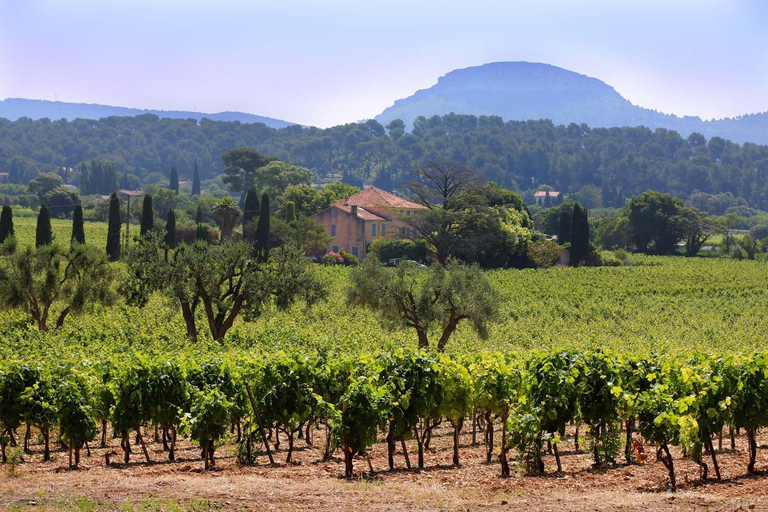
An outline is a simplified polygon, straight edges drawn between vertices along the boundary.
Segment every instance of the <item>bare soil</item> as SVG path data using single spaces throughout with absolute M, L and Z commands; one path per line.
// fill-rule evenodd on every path
M 329 462 L 322 462 L 325 434 L 323 428 L 313 433 L 314 446 L 308 446 L 303 439 L 297 440 L 292 464 L 284 465 L 287 445 L 285 437 L 275 454 L 276 466 L 272 466 L 260 451 L 256 466 L 239 467 L 235 442 L 217 449 L 216 469 L 204 471 L 199 448 L 180 440 L 176 462 L 170 462 L 160 443 L 148 442 L 151 463 L 146 463 L 140 449 L 136 448 L 129 465 L 123 465 L 118 439 L 110 439 L 108 448 L 92 448 L 90 458 L 83 453 L 80 470 L 67 470 L 67 451 L 54 451 L 51 462 L 42 462 L 42 447 L 35 442 L 15 471 L 17 476 L 10 476 L 9 465 L 0 466 L 0 508 L 22 510 L 96 510 L 206 510 L 210 509 L 261 510 L 480 510 L 495 509 L 547 511 L 576 510 L 626 511 L 631 510 L 706 510 L 711 511 L 768 510 L 768 435 L 758 438 L 757 476 L 746 473 L 748 455 L 746 439 L 737 437 L 735 450 L 731 450 L 728 438 L 717 454 L 724 480 L 715 482 L 710 458 L 710 481 L 699 482 L 699 466 L 673 449 L 679 489 L 676 493 L 667 492 L 667 471 L 656 459 L 653 446 L 645 446 L 649 461 L 644 464 L 618 464 L 593 468 L 591 454 L 576 452 L 570 436 L 559 443 L 564 472 L 556 475 L 554 456 L 545 456 L 546 475 L 526 476 L 520 467 L 512 478 L 499 478 L 500 463 L 485 463 L 485 446 L 472 446 L 471 431 L 461 435 L 461 467 L 452 467 L 452 430 L 439 427 L 433 437 L 430 450 L 425 454 L 426 470 L 406 470 L 403 456 L 398 448 L 395 471 L 387 471 L 386 443 L 380 442 L 370 452 L 373 475 L 364 457 L 355 461 L 356 477 L 352 480 L 342 479 L 344 468 L 340 450 Z M 413 465 L 417 460 L 415 443 L 407 443 Z M 118 451 L 107 468 L 104 454 Z M 153 432 L 145 432 L 145 438 L 151 440 Z M 482 443 L 483 435 L 478 431 L 477 441 Z

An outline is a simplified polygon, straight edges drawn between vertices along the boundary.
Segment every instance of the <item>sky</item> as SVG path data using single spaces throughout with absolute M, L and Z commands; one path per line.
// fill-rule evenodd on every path
M 0 98 L 17 97 L 159 109 L 210 112 L 235 110 L 323 127 L 374 117 L 397 100 L 434 85 L 439 77 L 452 70 L 497 61 L 524 61 L 548 63 L 604 80 L 634 104 L 668 113 L 718 118 L 768 110 L 768 0 L 303 0 L 135 0 L 118 2 L 99 0 L 0 0 Z

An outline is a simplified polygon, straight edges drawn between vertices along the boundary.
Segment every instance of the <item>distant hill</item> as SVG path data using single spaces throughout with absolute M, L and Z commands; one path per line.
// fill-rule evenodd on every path
M 556 124 L 585 123 L 592 127 L 619 127 L 644 126 L 652 129 L 661 128 L 676 130 L 684 136 L 696 131 L 708 137 L 719 136 L 739 143 L 750 142 L 768 144 L 768 112 L 723 120 L 704 121 L 697 117 L 678 117 L 633 105 L 610 86 L 600 80 L 547 64 L 520 62 L 498 62 L 453 71 L 439 78 L 436 85 L 399 100 L 375 118 L 384 125 L 397 118 L 403 119 L 409 129 L 417 117 L 450 114 L 496 115 L 506 120 L 525 120 L 550 119 Z
M 94 104 L 72 103 L 54 101 L 10 98 L 0 102 L 0 118 L 5 118 L 13 121 L 25 116 L 35 120 L 45 118 L 56 120 L 62 119 L 73 120 L 78 118 L 87 119 L 99 119 L 114 116 L 127 117 L 148 114 L 154 114 L 161 118 L 180 119 L 194 119 L 199 120 L 205 118 L 216 121 L 238 121 L 242 123 L 262 123 L 273 128 L 281 128 L 295 124 L 285 121 L 262 116 L 239 112 L 204 113 L 187 111 L 170 111 L 132 108 Z

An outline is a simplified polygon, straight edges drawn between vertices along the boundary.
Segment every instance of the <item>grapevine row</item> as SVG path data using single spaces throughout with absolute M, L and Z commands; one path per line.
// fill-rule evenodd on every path
M 518 464 L 531 474 L 544 472 L 543 452 L 551 446 L 559 472 L 563 470 L 558 447 L 568 425 L 584 430 L 595 464 L 616 463 L 622 449 L 627 463 L 632 462 L 638 437 L 656 446 L 658 460 L 668 469 L 670 488 L 677 487 L 671 446 L 677 446 L 701 467 L 702 480 L 710 475 L 709 459 L 716 477 L 721 478 L 712 438 L 728 427 L 745 431 L 749 444 L 748 472 L 755 472 L 757 430 L 768 425 L 768 352 L 745 356 L 700 354 L 690 357 L 652 355 L 641 357 L 598 350 L 516 354 L 488 353 L 467 357 L 453 357 L 418 351 L 397 350 L 376 355 L 347 356 L 279 352 L 259 359 L 249 356 L 152 358 L 134 353 L 107 360 L 41 364 L 9 360 L 0 362 L 0 446 L 4 463 L 8 444 L 16 444 L 23 426 L 25 446 L 32 428 L 39 430 L 44 443 L 44 459 L 49 459 L 51 442 L 56 438 L 69 448 L 70 466 L 77 467 L 83 446 L 101 436 L 100 443 L 106 445 L 109 423 L 119 439 L 125 464 L 138 447 L 149 461 L 141 426 L 154 425 L 161 429 L 170 460 L 174 460 L 178 435 L 199 444 L 206 469 L 216 464 L 215 453 L 231 425 L 238 427 L 239 463 L 252 465 L 259 450 L 274 460 L 269 439 L 281 432 L 288 440 L 287 462 L 291 461 L 295 435 L 317 423 L 327 424 L 326 459 L 339 448 L 344 454 L 346 476 L 352 476 L 355 456 L 362 455 L 382 436 L 386 441 L 390 469 L 399 443 L 410 467 L 405 441 L 416 441 L 418 468 L 425 468 L 425 448 L 436 425 L 449 423 L 454 432 L 453 464 L 459 465 L 458 437 L 468 421 L 482 423 L 490 463 L 497 447 L 502 476 L 510 476 L 510 450 L 516 450 Z

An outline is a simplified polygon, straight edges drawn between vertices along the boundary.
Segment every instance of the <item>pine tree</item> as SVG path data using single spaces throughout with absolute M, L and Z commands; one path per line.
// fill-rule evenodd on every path
M 85 244 L 84 222 L 82 204 L 77 204 L 74 209 L 73 216 L 73 225 L 71 241 L 73 243 L 81 244 Z
M 117 261 L 120 257 L 120 236 L 121 224 L 120 201 L 116 193 L 114 191 L 110 198 L 108 224 L 108 228 L 106 250 L 107 255 L 111 261 Z
M 201 205 L 198 205 L 196 213 L 195 222 L 197 224 L 201 224 L 202 222 L 202 209 Z
M 53 240 L 49 211 L 47 206 L 43 204 L 40 209 L 37 219 L 36 234 L 36 247 L 40 247 L 51 244 Z
M 170 189 L 177 193 L 179 192 L 178 173 L 176 168 L 172 167 L 170 175 L 169 186 Z
M 177 248 L 176 229 L 176 221 L 174 209 L 170 209 L 167 216 L 166 225 L 165 243 L 167 247 L 173 248 Z
M 247 192 L 244 203 L 242 224 L 243 228 L 243 236 L 249 243 L 253 243 L 255 235 L 255 223 L 259 213 L 260 205 L 255 187 L 251 187 Z
M 15 236 L 13 223 L 12 210 L 11 206 L 7 205 L 2 207 L 2 211 L 0 214 L 0 243 L 3 243 L 7 238 Z
M 196 159 L 194 168 L 192 188 L 192 196 L 197 195 L 198 197 L 201 193 L 201 187 L 198 162 Z
M 266 262 L 269 256 L 270 240 L 270 214 L 269 197 L 265 192 L 262 196 L 260 204 L 260 213 L 256 230 L 254 252 L 259 262 Z
M 154 230 L 154 223 L 153 200 L 151 195 L 146 194 L 143 199 L 142 212 L 140 230 L 140 236 L 143 237 Z

